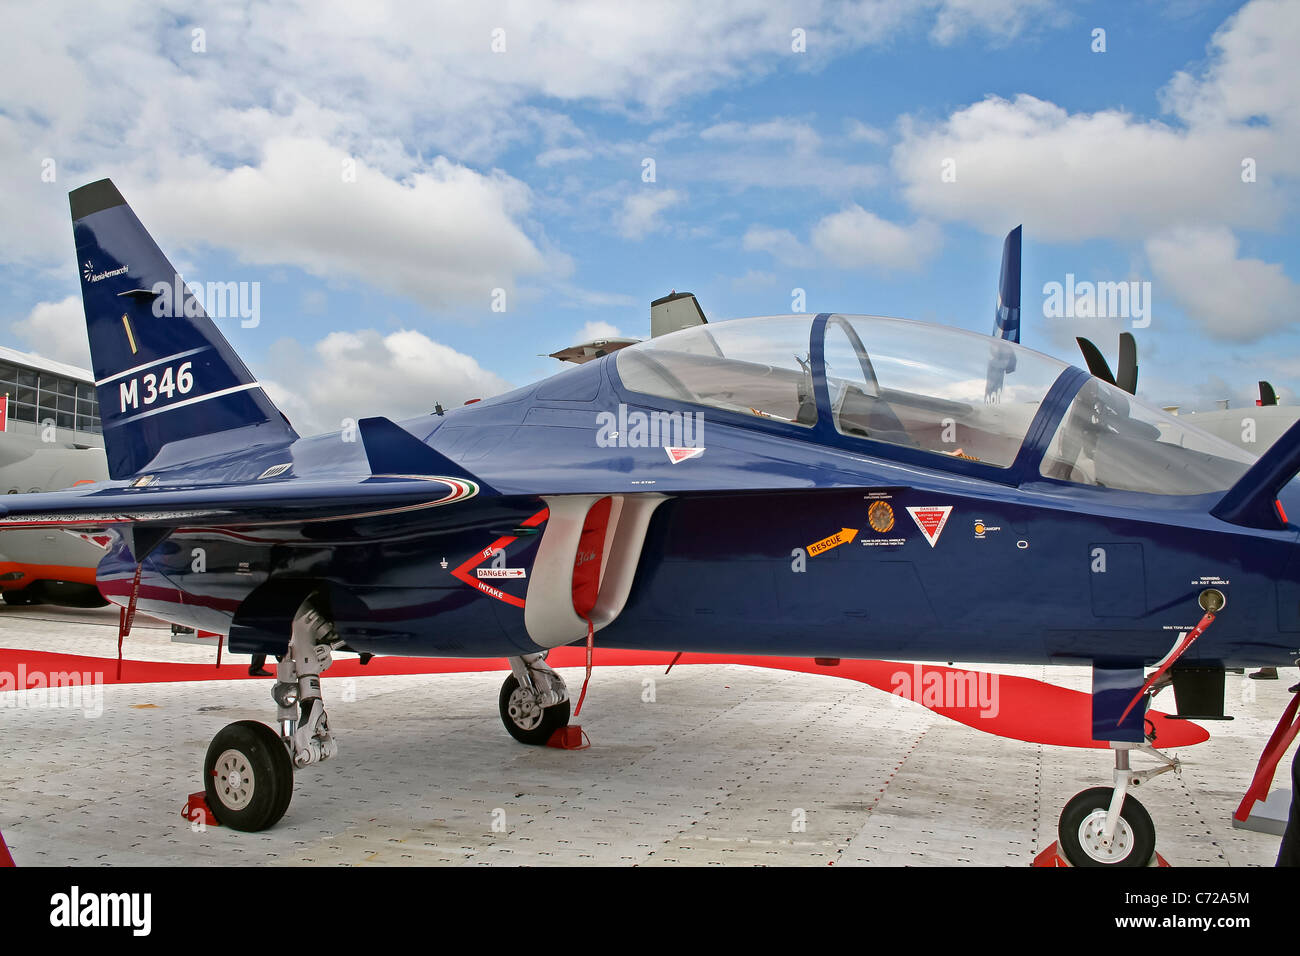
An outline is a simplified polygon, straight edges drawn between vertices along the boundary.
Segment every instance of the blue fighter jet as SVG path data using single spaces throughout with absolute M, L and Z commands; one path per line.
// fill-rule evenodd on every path
M 1181 717 L 1222 718 L 1225 667 L 1291 664 L 1300 654 L 1300 552 L 1288 512 L 1299 515 L 1300 426 L 1257 459 L 1081 370 L 1002 338 L 899 319 L 843 314 L 767 316 L 700 325 L 635 344 L 504 395 L 403 422 L 368 417 L 320 437 L 301 438 L 225 340 L 108 179 L 70 193 L 77 257 L 111 480 L 60 492 L 4 498 L 0 526 L 107 530 L 114 540 L 97 573 L 109 599 L 180 625 L 226 635 L 231 651 L 277 655 L 276 727 L 241 720 L 215 735 L 202 768 L 209 806 L 222 824 L 253 832 L 274 825 L 288 808 L 295 770 L 336 755 L 318 679 L 338 648 L 371 655 L 509 658 L 511 667 L 498 701 L 507 731 L 523 743 L 542 744 L 570 720 L 570 692 L 545 655 L 559 645 L 760 655 L 1092 665 L 1094 736 L 1116 749 L 1113 785 L 1082 791 L 1061 814 L 1061 850 L 1072 864 L 1145 866 L 1155 854 L 1155 827 L 1129 789 L 1175 764 L 1153 748 L 1144 718 L 1148 698 L 1172 680 Z M 1156 755 L 1164 765 L 1140 773 L 1128 765 L 1133 749 Z M 1004 301 L 997 324 L 1004 335 L 1020 325 Z

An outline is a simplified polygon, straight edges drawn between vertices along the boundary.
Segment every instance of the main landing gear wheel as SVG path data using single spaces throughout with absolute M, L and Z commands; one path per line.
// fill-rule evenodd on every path
M 225 726 L 213 739 L 207 751 L 204 764 L 205 795 L 208 807 L 222 825 L 249 833 L 264 830 L 279 821 L 288 808 L 294 783 L 294 766 L 284 742 L 272 728 L 255 721 L 241 721 Z
M 1145 807 L 1129 794 L 1125 796 L 1113 841 L 1108 846 L 1103 843 L 1104 830 L 1113 792 L 1112 788 L 1098 787 L 1085 790 L 1075 795 L 1065 806 L 1059 820 L 1059 849 L 1068 863 L 1078 867 L 1116 866 L 1121 867 L 1144 867 L 1149 865 L 1155 853 L 1155 827 Z
M 570 716 L 570 703 L 567 699 L 550 707 L 543 708 L 539 706 L 530 692 L 520 686 L 518 679 L 512 673 L 503 683 L 499 697 L 499 707 L 502 720 L 509 733 L 517 740 L 525 744 L 536 745 L 545 745 L 557 729 L 567 726 Z

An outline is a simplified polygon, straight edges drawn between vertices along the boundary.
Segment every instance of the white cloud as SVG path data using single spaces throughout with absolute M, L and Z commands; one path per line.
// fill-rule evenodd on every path
M 512 291 L 517 277 L 547 271 L 547 259 L 517 223 L 530 203 L 526 186 L 503 174 L 483 175 L 439 156 L 399 182 L 320 139 L 294 137 L 269 140 L 259 164 L 229 170 L 187 162 L 160 184 L 131 189 L 119 183 L 128 200 L 151 229 L 183 244 L 215 244 L 233 249 L 243 261 L 261 265 L 289 263 L 325 280 L 348 278 L 365 282 L 436 309 L 466 302 L 488 308 L 494 287 Z M 355 181 L 344 181 L 344 162 L 355 162 Z
M 582 343 L 600 339 L 629 337 L 612 324 L 604 321 L 589 321 L 579 330 L 574 339 L 574 343 Z
M 909 226 L 889 222 L 855 204 L 839 212 L 825 217 L 812 228 L 811 241 L 814 248 L 834 265 L 847 269 L 854 269 L 870 267 L 909 271 L 916 271 L 941 245 L 942 237 L 938 228 L 929 222 L 919 221 Z
M 931 34 L 932 38 L 940 44 L 949 45 L 971 32 L 980 31 L 1004 40 L 1012 39 L 1033 26 L 1059 23 L 1064 17 L 1053 0 L 945 0 L 939 7 Z
M 857 142 L 867 142 L 877 145 L 884 145 L 888 140 L 888 132 L 855 119 L 849 119 L 845 125 L 845 134 L 849 140 Z
M 681 202 L 685 197 L 679 190 L 650 187 L 633 192 L 626 197 L 617 218 L 616 224 L 619 231 L 625 238 L 642 239 L 663 227 L 659 215 L 666 209 Z
M 672 151 L 671 172 L 676 180 L 713 182 L 733 192 L 751 188 L 793 190 L 812 188 L 824 193 L 843 196 L 860 189 L 872 188 L 881 182 L 883 171 L 881 165 L 851 162 L 828 153 L 819 134 L 808 121 L 791 117 L 777 117 L 759 122 L 730 121 L 709 126 L 699 132 L 698 138 L 711 148 L 701 151 L 679 148 Z
M 226 246 L 253 261 L 304 262 L 316 273 L 378 264 L 376 279 L 419 297 L 470 295 L 496 261 L 465 262 L 501 241 L 504 270 L 527 274 L 540 265 L 536 239 L 528 246 L 528 193 L 508 177 L 485 171 L 502 152 L 539 139 L 538 162 L 545 167 L 601 153 L 554 104 L 578 103 L 660 117 L 681 101 L 783 70 L 813 69 L 837 54 L 893 40 L 900 31 L 931 21 L 1003 36 L 1019 29 L 1017 18 L 962 14 L 972 0 L 814 0 L 797 4 L 752 0 L 702 5 L 689 0 L 662 0 L 649 16 L 642 7 L 599 0 L 386 5 L 329 0 L 306 5 L 290 0 L 198 10 L 131 0 L 107 6 L 56 0 L 7 10 L 0 55 L 10 73 L 24 79 L 0 116 L 0 173 L 8 185 L 4 211 L 24 228 L 0 233 L 0 256 L 7 264 L 68 276 L 66 190 L 109 175 L 137 198 L 152 190 L 191 211 L 208 188 L 228 198 L 245 179 L 273 204 L 252 214 L 246 203 L 206 211 L 204 241 Z M 426 249 L 411 233 L 411 223 L 438 210 L 430 205 L 440 182 L 474 194 L 490 217 L 444 268 L 431 258 L 445 249 L 438 234 Z M 333 153 L 354 156 L 370 176 L 366 208 L 324 188 L 311 161 Z M 368 254 L 380 216 L 365 210 L 401 211 L 392 259 Z M 863 184 L 874 173 L 816 163 L 800 173 L 823 182 Z M 795 56 L 790 48 L 792 22 L 807 30 L 816 56 Z M 771 163 L 736 173 L 739 181 L 772 185 L 776 168 Z M 276 163 L 295 142 L 301 182 Z M 358 230 L 339 229 L 339 220 L 360 210 L 364 214 Z M 312 227 L 309 243 L 290 219 L 306 212 Z M 436 280 L 424 280 L 413 261 L 421 249 Z M 41 182 L 41 162 L 56 160 L 57 181 Z M 505 53 L 492 52 L 493 30 L 504 30 Z M 1014 9 L 1035 9 L 1042 0 L 1015 0 Z M 435 215 L 427 220 L 437 234 L 449 220 Z M 195 29 L 203 31 L 203 51 L 193 50 Z M 245 244 L 242 229 L 261 234 Z
M 296 342 L 285 340 L 273 344 L 267 367 L 274 369 L 274 375 L 260 379 L 272 399 L 303 435 L 338 430 L 343 419 L 382 415 L 396 420 L 430 413 L 437 402 L 450 409 L 472 398 L 486 398 L 510 389 L 510 385 L 469 357 L 414 330 L 404 329 L 387 335 L 372 329 L 353 332 L 333 332 L 307 350 Z
M 922 220 L 910 225 L 900 225 L 881 218 L 856 204 L 851 204 L 839 212 L 827 215 L 813 225 L 808 244 L 803 243 L 789 230 L 760 226 L 749 227 L 742 240 L 745 250 L 766 252 L 787 266 L 829 265 L 845 269 L 871 268 L 912 271 L 918 269 L 942 245 L 941 231 L 932 223 Z
M 759 270 L 750 269 L 740 276 L 735 277 L 730 280 L 730 285 L 733 290 L 739 292 L 753 292 L 774 287 L 777 283 L 777 277 L 772 273 Z
M 1193 322 L 1217 339 L 1251 342 L 1296 323 L 1300 285 L 1288 278 L 1278 264 L 1238 257 L 1238 241 L 1228 229 L 1183 229 L 1148 240 L 1144 246 L 1153 271 L 1153 297 L 1170 296 Z
M 766 252 L 785 265 L 797 266 L 806 265 L 811 261 L 808 251 L 796 236 L 790 230 L 761 226 L 751 226 L 743 236 L 742 245 L 745 250 Z
M 734 143 L 759 143 L 766 142 L 789 143 L 797 153 L 814 153 L 822 143 L 820 137 L 808 123 L 794 118 L 773 118 L 759 123 L 726 122 L 705 128 L 699 133 L 701 140 Z
M 1023 221 L 1034 236 L 1043 240 L 1128 239 L 1176 226 L 1215 221 L 1231 224 L 1266 226 L 1278 221 L 1279 205 L 1274 188 L 1264 181 L 1248 184 L 1241 182 L 1241 157 L 1264 154 L 1265 143 L 1275 135 L 1265 128 L 1246 127 L 1230 130 L 1179 130 L 1114 110 L 1072 115 L 1054 104 L 1023 94 L 1010 101 L 994 96 L 957 112 L 937 128 L 926 130 L 905 120 L 902 141 L 893 153 L 893 165 L 909 202 L 928 216 L 966 222 L 991 234 Z M 951 168 L 956 181 L 944 181 L 943 172 Z
M 89 370 L 91 366 L 85 315 L 80 294 L 76 294 L 55 302 L 39 302 L 24 318 L 12 323 L 9 329 L 32 351 L 47 358 Z
M 963 108 L 933 126 L 904 118 L 892 161 L 909 203 L 928 216 L 966 222 L 994 235 L 1021 220 L 1036 238 L 1066 240 L 1145 237 L 1173 228 L 1219 224 L 1238 227 L 1271 228 L 1283 220 L 1287 179 L 1300 172 L 1300 57 L 1300 5 L 1272 0 L 1255 0 L 1227 22 L 1213 38 L 1210 64 L 1199 79 L 1180 72 L 1168 84 L 1162 98 L 1177 123 L 1142 118 L 1120 109 L 1074 114 L 1052 103 L 1023 93 L 1010 100 L 995 96 Z M 1258 161 L 1258 182 L 1242 182 L 1242 162 L 1247 156 Z M 941 174 L 947 161 L 955 163 L 956 182 L 945 182 Z
M 594 152 L 586 147 L 557 147 L 538 154 L 536 161 L 539 166 L 546 167 L 563 163 L 587 160 L 593 158 Z

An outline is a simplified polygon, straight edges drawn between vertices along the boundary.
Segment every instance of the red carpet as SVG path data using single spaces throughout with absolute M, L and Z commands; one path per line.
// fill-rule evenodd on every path
M 677 666 L 697 664 L 734 664 L 832 676 L 861 682 L 919 703 L 942 715 L 983 732 L 1033 743 L 1085 748 L 1107 748 L 1108 744 L 1091 739 L 1091 695 L 1032 679 L 930 665 L 916 665 L 874 660 L 844 660 L 837 664 L 821 664 L 806 658 L 751 657 L 709 654 L 683 654 Z M 122 680 L 116 680 L 117 660 L 24 650 L 0 649 L 0 674 L 26 674 L 29 687 L 49 682 L 46 675 L 67 672 L 90 673 L 105 684 L 229 680 L 270 680 L 248 677 L 245 658 L 216 667 L 210 664 L 125 660 Z M 342 677 L 504 671 L 510 668 L 504 659 L 376 657 L 366 666 L 351 658 L 334 662 L 327 676 Z M 1152 710 L 1147 714 L 1156 731 L 1156 747 L 1171 748 L 1192 745 L 1210 739 L 1207 730 L 1188 721 L 1169 720 L 1165 715 Z M 596 648 L 596 666 L 667 666 L 675 656 L 669 653 Z M 582 667 L 585 663 L 585 648 L 569 647 L 555 649 L 548 660 L 555 667 Z M 599 684 L 592 684 L 592 693 L 599 694 Z

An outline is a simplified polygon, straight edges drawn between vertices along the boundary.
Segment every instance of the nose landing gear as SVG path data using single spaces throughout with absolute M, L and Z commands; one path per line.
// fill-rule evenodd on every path
M 1150 745 L 1113 742 L 1115 764 L 1113 788 L 1095 787 L 1076 794 L 1063 808 L 1058 825 L 1058 852 L 1069 865 L 1083 867 L 1113 866 L 1124 867 L 1144 867 L 1156 864 L 1155 828 L 1149 813 L 1128 791 L 1169 770 L 1181 772 L 1180 762 L 1163 754 Z M 1161 760 L 1163 765 L 1142 771 L 1131 770 L 1129 753 L 1136 748 Z

